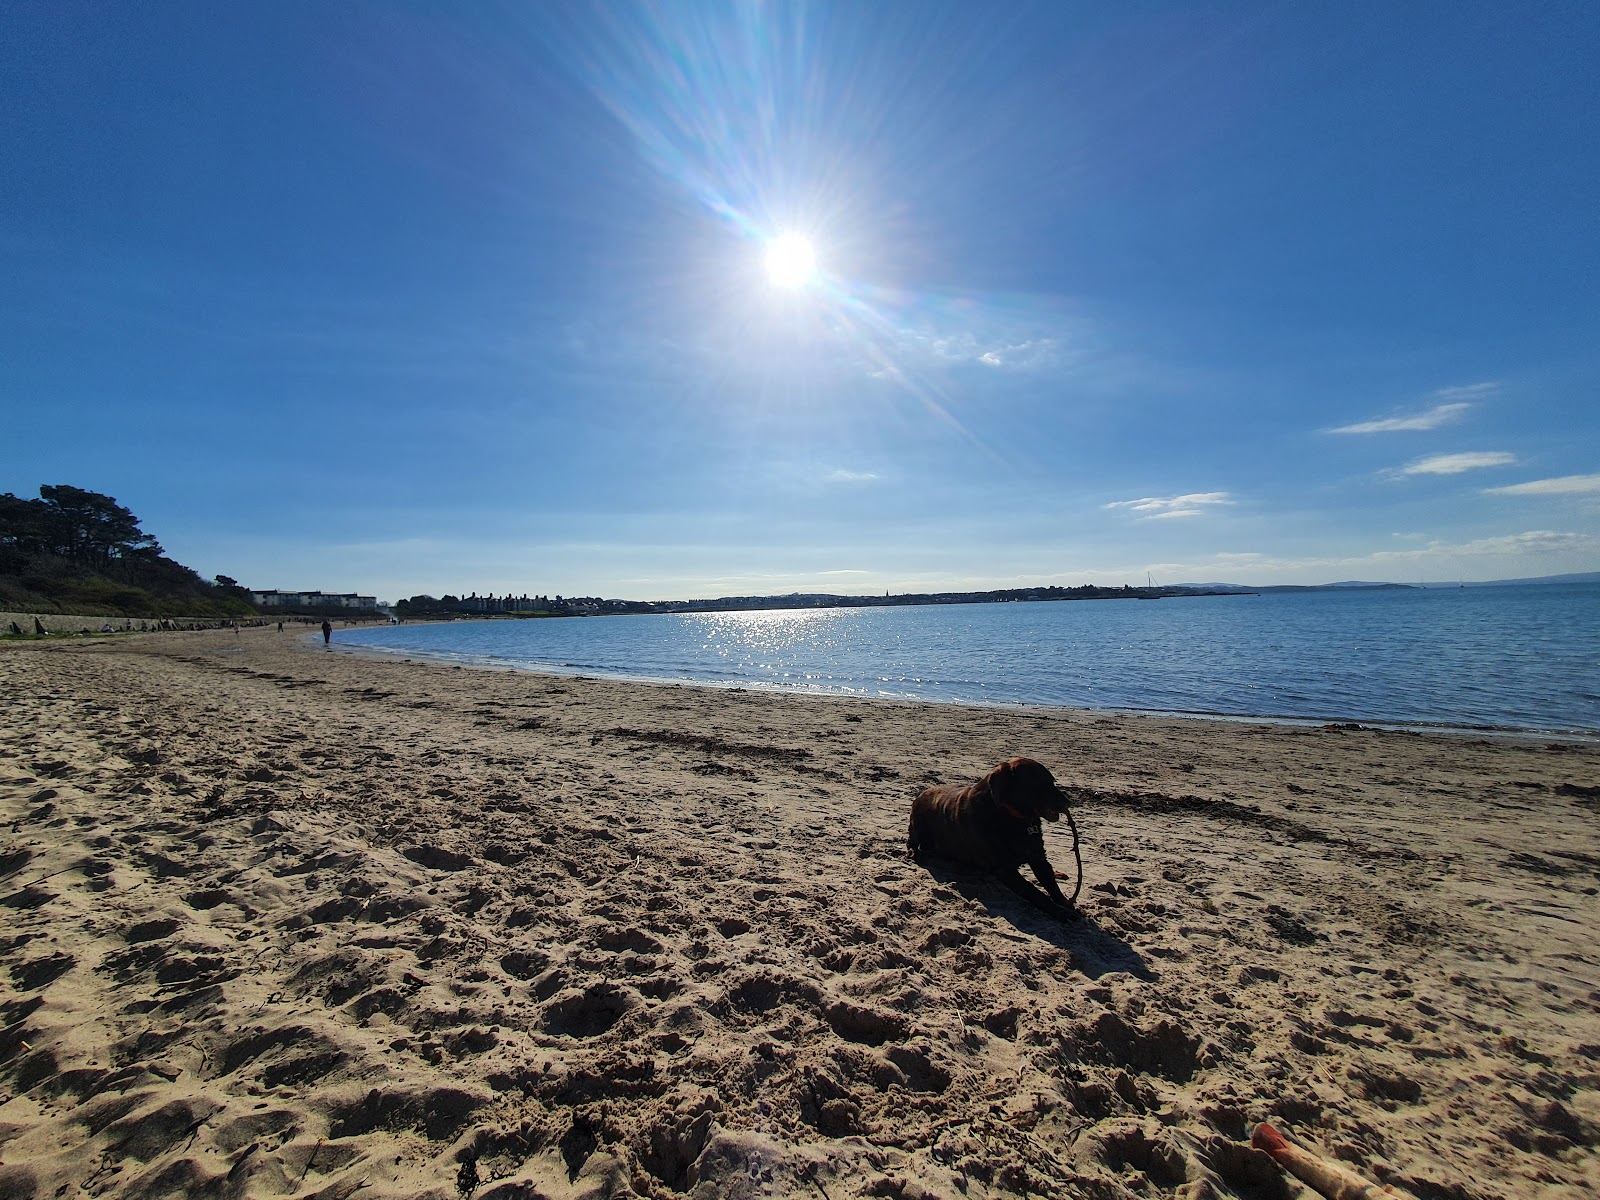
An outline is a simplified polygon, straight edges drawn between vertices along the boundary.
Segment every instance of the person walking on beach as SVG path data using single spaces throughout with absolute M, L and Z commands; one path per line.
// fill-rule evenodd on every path
M 321 628 L 326 646 L 331 643 L 331 639 L 332 627 L 330 622 L 326 619 L 321 623 Z

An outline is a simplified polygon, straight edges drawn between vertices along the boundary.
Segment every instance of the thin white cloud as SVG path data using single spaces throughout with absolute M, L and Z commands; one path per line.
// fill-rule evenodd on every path
M 1472 401 L 1482 399 L 1496 392 L 1500 385 L 1495 380 L 1467 385 L 1455 386 L 1438 389 L 1432 394 L 1432 398 L 1446 402 L 1463 401 Z
M 1453 475 L 1472 470 L 1515 464 L 1515 455 L 1505 452 L 1463 452 L 1459 453 L 1435 455 L 1416 460 L 1395 472 L 1399 475 Z
M 1412 415 L 1362 422 L 1324 431 L 1333 434 L 1365 434 L 1404 431 L 1424 431 L 1438 428 L 1457 419 L 1473 405 L 1466 402 L 1452 402 L 1438 405 L 1424 412 Z
M 1535 530 L 1512 535 L 1481 539 L 1457 545 L 1439 544 L 1429 547 L 1428 553 L 1451 553 L 1475 556 L 1509 556 L 1585 550 L 1591 552 L 1600 546 L 1600 539 L 1588 534 L 1542 530 Z
M 1484 494 L 1533 495 L 1583 495 L 1600 493 L 1600 474 L 1557 477 L 1486 489 Z
M 1513 558 L 1521 556 L 1584 551 L 1593 553 L 1600 545 L 1600 538 L 1588 534 L 1542 530 L 1532 530 L 1516 534 L 1479 539 L 1462 543 L 1435 541 L 1417 549 L 1376 551 L 1362 558 L 1320 560 L 1330 564 L 1359 562 L 1384 563 L 1430 560 L 1461 556 L 1470 557 L 1500 556 Z M 1301 560 L 1310 564 L 1319 560 Z
M 828 481 L 845 483 L 868 482 L 876 480 L 880 477 L 876 473 L 868 472 L 858 472 L 839 468 L 828 472 L 824 478 Z
M 1167 498 L 1147 497 L 1131 500 L 1107 503 L 1104 507 L 1109 510 L 1126 509 L 1138 514 L 1141 519 L 1156 519 L 1187 518 L 1203 515 L 1209 507 L 1235 503 L 1226 492 L 1188 494 Z
M 1435 539 L 1414 548 L 1378 550 L 1358 555 L 1289 557 L 1255 552 L 1218 552 L 1196 562 L 1151 564 L 1158 578 L 1208 580 L 1246 575 L 1245 582 L 1293 581 L 1324 582 L 1339 578 L 1414 580 L 1419 569 L 1433 578 L 1487 578 L 1531 573 L 1546 574 L 1590 568 L 1600 549 L 1600 537 L 1585 533 L 1545 530 L 1533 530 L 1457 543 Z M 1128 569 L 1099 573 L 1111 578 L 1143 573 Z
M 919 330 L 900 330 L 899 335 L 899 351 L 914 358 L 920 355 L 935 363 L 948 365 L 974 363 L 996 369 L 1033 370 L 1056 365 L 1061 361 L 1062 347 L 1058 339 L 1053 337 L 1038 337 L 1007 341 L 997 341 L 972 330 L 933 335 Z

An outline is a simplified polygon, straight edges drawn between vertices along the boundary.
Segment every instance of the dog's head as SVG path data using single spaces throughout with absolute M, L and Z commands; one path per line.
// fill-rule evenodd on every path
M 1015 757 L 995 767 L 985 778 L 990 793 L 1002 808 L 1025 820 L 1057 821 L 1067 808 L 1067 799 L 1058 788 L 1050 771 L 1037 761 L 1024 757 Z

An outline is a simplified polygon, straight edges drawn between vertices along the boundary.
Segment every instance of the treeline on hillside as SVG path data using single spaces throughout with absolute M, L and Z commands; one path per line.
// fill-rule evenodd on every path
M 8 492 L 0 495 L 0 611 L 102 614 L 135 617 L 254 615 L 247 591 L 223 575 L 209 584 L 199 574 L 167 557 L 156 538 L 141 529 L 138 517 L 110 496 L 67 485 L 41 486 L 37 500 L 22 498 Z

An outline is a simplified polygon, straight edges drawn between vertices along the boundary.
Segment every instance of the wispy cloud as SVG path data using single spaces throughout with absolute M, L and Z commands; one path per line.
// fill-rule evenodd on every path
M 876 473 L 851 471 L 843 468 L 837 468 L 824 475 L 825 480 L 831 482 L 852 483 L 876 481 L 879 477 Z
M 1600 539 L 1592 535 L 1573 532 L 1536 530 L 1510 535 L 1481 539 L 1456 545 L 1442 544 L 1431 546 L 1424 553 L 1451 553 L 1476 556 L 1536 554 L 1585 550 L 1592 552 L 1600 545 Z
M 1203 515 L 1209 507 L 1235 503 L 1226 492 L 1188 494 L 1167 498 L 1146 497 L 1138 499 L 1108 503 L 1104 507 L 1108 509 L 1127 509 L 1139 515 L 1141 519 L 1156 519 L 1185 518 Z
M 1422 475 L 1452 475 L 1478 469 L 1510 465 L 1516 463 L 1515 455 L 1505 452 L 1464 452 L 1460 453 L 1433 455 L 1416 460 L 1392 473 L 1399 476 Z
M 1209 579 L 1249 572 L 1252 580 L 1294 578 L 1357 578 L 1410 577 L 1419 567 L 1437 576 L 1451 577 L 1462 574 L 1472 578 L 1481 567 L 1490 577 L 1499 569 L 1511 574 L 1528 566 L 1547 572 L 1578 569 L 1600 549 L 1600 537 L 1586 533 L 1546 530 L 1528 531 L 1461 542 L 1431 539 L 1416 547 L 1378 550 L 1359 555 L 1290 557 L 1254 552 L 1219 552 L 1199 562 L 1150 564 L 1159 577 Z
M 977 356 L 977 362 L 993 368 L 1005 368 L 1025 371 L 1051 367 L 1062 361 L 1063 351 L 1055 338 L 1041 337 L 1032 339 L 992 346 Z
M 1325 431 L 1334 434 L 1365 434 L 1404 431 L 1423 431 L 1438 428 L 1455 420 L 1473 406 L 1469 402 L 1457 402 L 1438 405 L 1424 412 L 1412 415 L 1363 422 L 1335 428 Z
M 897 332 L 897 354 L 914 363 L 920 358 L 925 364 L 948 366 L 977 364 L 994 369 L 1030 371 L 1056 366 L 1072 356 L 1059 338 L 1042 336 L 1007 339 L 976 330 L 965 330 L 936 332 L 924 329 L 902 329 Z
M 1583 495 L 1600 493 L 1600 474 L 1588 474 L 1557 477 L 1486 489 L 1485 494 L 1532 495 Z
M 1457 556 L 1519 556 L 1555 552 L 1592 551 L 1600 546 L 1600 538 L 1583 533 L 1543 530 L 1533 530 L 1515 534 L 1478 539 L 1462 543 L 1434 541 L 1424 547 L 1408 550 L 1377 551 L 1367 557 L 1372 562 L 1401 561 Z
M 1495 381 L 1486 381 L 1467 385 L 1454 386 L 1437 389 L 1432 395 L 1433 399 L 1448 402 L 1470 402 L 1486 398 L 1498 390 L 1500 385 Z
M 1433 406 L 1421 412 L 1362 422 L 1329 429 L 1323 432 L 1334 434 L 1365 434 L 1432 430 L 1455 421 L 1476 404 L 1494 394 L 1500 386 L 1498 382 L 1488 381 L 1465 385 L 1453 386 L 1435 390 L 1428 398 L 1436 402 Z

